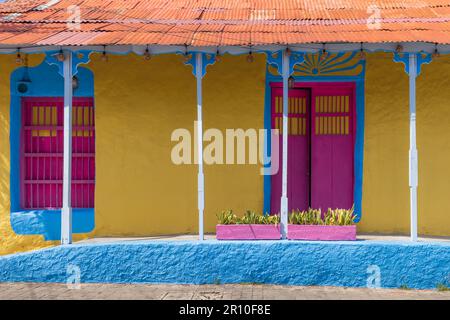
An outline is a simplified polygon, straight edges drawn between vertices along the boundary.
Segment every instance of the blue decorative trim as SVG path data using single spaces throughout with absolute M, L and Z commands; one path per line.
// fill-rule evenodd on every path
M 365 71 L 365 61 L 357 58 L 357 52 L 329 54 L 324 58 L 322 60 L 323 53 L 321 52 L 317 55 L 309 54 L 305 54 L 305 62 L 296 66 L 294 70 L 295 75 L 300 76 L 331 76 L 335 75 L 339 76 L 339 73 L 353 70 L 355 74 L 351 76 L 363 75 Z M 362 67 L 358 74 L 358 67 Z
M 365 84 L 364 79 L 359 79 L 355 81 L 356 85 L 356 135 L 355 139 L 354 156 L 354 198 L 355 208 L 354 208 L 356 216 L 355 222 L 360 222 L 362 215 L 363 172 L 364 158 L 364 141 L 365 119 Z
M 394 55 L 393 61 L 403 63 L 405 67 L 405 72 L 409 75 L 410 70 L 409 61 L 409 56 L 412 54 L 416 55 L 417 59 L 416 74 L 417 77 L 420 74 L 421 70 L 423 64 L 427 64 L 431 63 L 432 59 L 432 54 L 426 53 L 399 53 L 395 52 Z
M 72 53 L 72 72 L 75 76 L 78 72 L 78 67 L 82 64 L 86 64 L 90 62 L 90 56 L 94 51 L 83 50 Z M 45 61 L 50 65 L 56 65 L 58 69 L 58 73 L 62 76 L 64 76 L 63 69 L 63 61 L 58 61 L 57 56 L 61 51 L 50 51 L 46 52 L 46 56 Z
M 38 66 L 30 68 L 26 67 L 20 67 L 13 71 L 10 78 L 10 90 L 11 94 L 10 115 L 10 192 L 11 224 L 14 231 L 18 234 L 42 234 L 48 240 L 58 240 L 60 237 L 60 217 L 59 210 L 28 210 L 24 211 L 20 206 L 20 135 L 22 123 L 22 115 L 21 97 L 63 97 L 64 93 L 64 86 L 63 79 L 58 72 L 58 67 L 54 65 L 50 65 L 45 61 Z M 94 209 L 75 209 L 73 212 L 73 219 L 74 233 L 86 233 L 92 231 L 94 227 Z M 74 91 L 74 97 L 94 97 L 94 74 L 88 69 L 79 66 L 78 71 L 79 86 Z M 18 92 L 17 85 L 23 83 L 25 77 L 29 77 L 26 82 L 28 89 L 25 93 Z
M 363 172 L 365 114 L 365 88 L 364 84 L 366 65 L 365 61 L 362 60 L 355 64 L 353 69 L 360 65 L 362 66 L 361 72 L 355 76 L 341 76 L 335 75 L 329 76 L 299 75 L 297 71 L 301 68 L 301 64 L 295 68 L 293 76 L 296 82 L 351 82 L 355 83 L 356 105 L 356 130 L 354 154 L 354 198 L 356 221 L 359 222 L 362 216 L 362 206 Z M 269 71 L 270 63 L 266 64 L 266 76 L 265 85 L 266 89 L 265 96 L 264 123 L 264 128 L 269 131 L 271 128 L 271 83 L 282 82 L 281 76 L 273 74 Z M 263 206 L 263 212 L 271 212 L 271 176 L 264 176 L 264 184 L 263 191 L 264 195 Z M 312 63 L 309 55 L 304 53 L 305 63 Z M 270 140 L 268 137 L 267 141 L 270 151 Z M 356 53 L 350 55 L 354 58 Z M 337 57 L 342 57 L 343 55 L 338 54 Z
M 218 241 L 211 240 L 202 242 L 184 241 L 131 241 L 97 244 L 73 244 L 69 246 L 58 246 L 47 249 L 0 257 L 0 282 L 49 282 L 65 283 L 72 274 L 68 268 L 72 264 L 81 268 L 80 283 L 161 283 L 194 284 L 260 283 L 284 285 L 363 287 L 379 285 L 384 288 L 398 288 L 402 286 L 417 289 L 435 289 L 438 284 L 450 286 L 450 244 L 444 242 L 358 241 L 341 242 L 271 241 Z
M 187 61 L 185 61 L 186 66 L 187 65 L 191 65 L 193 69 L 192 72 L 194 76 L 196 76 L 197 60 L 197 55 L 200 54 L 202 59 L 202 71 L 201 75 L 203 79 L 206 73 L 206 67 L 216 62 L 216 54 L 202 53 L 194 52 L 182 53 L 180 52 L 179 54 L 187 55 Z
M 266 73 L 265 86 L 265 95 L 264 118 L 264 127 L 266 134 L 264 145 L 266 151 L 267 149 L 267 155 L 271 158 L 272 151 L 271 140 L 271 132 L 270 130 L 272 125 L 271 122 L 271 98 L 270 77 L 267 71 Z M 263 214 L 271 214 L 271 182 L 272 176 L 265 173 L 263 183 L 263 190 L 264 194 L 263 201 Z M 265 168 L 270 168 L 271 164 L 267 162 L 265 158 Z
M 283 62 L 283 54 L 284 50 L 278 50 L 280 51 L 272 52 L 266 51 L 267 61 L 267 63 L 277 68 L 278 74 L 282 76 Z M 299 52 L 291 52 L 289 56 L 289 69 L 288 71 L 290 76 L 294 71 L 295 66 L 304 62 L 304 54 Z

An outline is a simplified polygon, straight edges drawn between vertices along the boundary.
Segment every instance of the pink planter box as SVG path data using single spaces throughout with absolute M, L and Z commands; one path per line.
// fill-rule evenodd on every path
M 281 236 L 280 229 L 280 225 L 266 224 L 268 225 L 260 224 L 242 224 L 240 225 L 216 225 L 216 236 L 217 240 L 280 240 Z
M 294 240 L 318 240 L 333 241 L 352 240 L 356 240 L 356 225 L 346 226 L 336 226 L 314 225 L 300 225 L 288 224 L 288 234 L 286 238 Z

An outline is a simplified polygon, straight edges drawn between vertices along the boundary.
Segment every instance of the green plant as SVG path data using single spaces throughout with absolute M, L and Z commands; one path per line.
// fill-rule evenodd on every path
M 225 225 L 236 224 L 238 219 L 231 209 L 227 210 L 225 210 L 220 213 L 217 214 L 218 222 L 220 224 Z
M 289 217 L 289 223 L 293 224 L 306 225 L 319 225 L 323 224 L 322 217 L 321 219 L 322 214 L 320 209 L 317 209 L 319 210 L 309 208 L 308 210 L 304 210 L 304 211 L 297 210 L 293 211 Z
M 280 216 L 278 215 L 263 215 L 262 218 L 262 224 L 274 224 L 276 225 L 280 223 Z
M 348 210 L 344 209 L 337 209 L 333 210 L 329 208 L 327 212 L 324 216 L 324 224 L 327 225 L 337 225 L 341 226 L 350 225 L 354 224 L 354 221 L 356 217 L 354 214 L 354 209 L 352 206 L 352 208 Z
M 262 215 L 250 210 L 247 210 L 242 217 L 238 217 L 234 214 L 232 210 L 225 210 L 218 214 L 217 213 L 218 223 L 224 225 L 239 224 L 275 224 L 275 225 L 280 223 L 280 215 Z
M 399 289 L 404 290 L 410 290 L 410 288 L 406 285 L 404 284 L 400 286 Z
M 440 283 L 437 286 L 437 290 L 441 292 L 443 292 L 450 291 L 450 288 L 444 284 Z
M 244 214 L 244 216 L 238 220 L 238 224 L 261 224 L 262 218 L 264 216 L 256 214 L 256 212 L 249 210 L 247 210 Z
M 289 219 L 289 223 L 293 224 L 304 225 L 323 225 L 342 226 L 351 225 L 355 224 L 355 217 L 353 206 L 351 209 L 328 209 L 323 215 L 320 209 L 314 209 L 310 208 L 307 210 L 299 211 L 301 210 L 295 210 L 290 214 Z

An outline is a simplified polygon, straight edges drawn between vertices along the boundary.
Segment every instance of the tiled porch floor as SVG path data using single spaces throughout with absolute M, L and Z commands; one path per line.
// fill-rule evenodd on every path
M 141 241 L 145 240 L 154 241 L 196 241 L 199 237 L 196 235 L 188 235 L 185 234 L 181 235 L 167 235 L 147 237 L 101 237 L 78 241 L 77 243 L 106 243 L 110 242 L 131 241 Z M 364 235 L 364 234 L 357 237 L 359 241 L 385 241 L 402 242 L 410 240 L 408 236 L 400 235 L 374 235 L 370 234 Z M 450 243 L 450 237 L 419 237 L 419 242 L 441 242 Z M 204 236 L 206 240 L 215 240 L 215 234 L 209 234 Z

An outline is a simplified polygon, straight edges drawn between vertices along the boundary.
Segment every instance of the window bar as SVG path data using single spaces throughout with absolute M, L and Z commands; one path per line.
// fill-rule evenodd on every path
M 78 128 L 79 128 L 78 133 L 77 139 L 78 141 L 78 147 L 76 151 L 77 152 L 77 156 L 74 160 L 75 164 L 76 164 L 75 168 L 76 168 L 75 176 L 76 180 L 82 180 L 83 178 L 82 172 L 80 172 L 80 168 L 82 168 L 82 164 L 79 162 L 83 160 L 80 158 L 82 150 L 83 144 L 83 128 L 82 124 L 83 120 L 83 108 L 79 105 L 77 106 Z M 80 197 L 80 192 L 82 192 L 82 185 L 77 183 L 76 186 L 77 189 L 75 203 L 77 207 L 81 204 L 82 200 L 82 197 Z
M 29 157 L 30 163 L 30 181 L 34 179 L 33 161 L 34 163 L 34 149 L 33 138 L 34 130 L 30 130 L 30 159 Z M 30 199 L 29 203 L 29 207 L 32 208 L 34 204 L 34 195 L 33 184 L 29 184 Z M 32 106 L 28 106 L 28 109 L 31 109 L 31 124 L 34 125 L 35 123 L 35 118 L 33 113 L 34 111 L 34 107 Z
M 53 130 L 51 130 L 50 133 L 50 143 L 49 150 L 51 155 L 49 158 L 49 165 L 50 163 L 49 170 L 49 181 L 53 182 L 52 169 L 54 161 L 54 141 Z M 49 205 L 52 209 L 53 208 L 55 207 L 53 203 L 53 183 L 49 184 Z M 55 125 L 54 120 L 54 106 L 50 106 L 51 120 L 51 125 L 53 126 Z
M 51 165 L 50 178 L 53 182 L 55 180 L 54 174 L 55 164 L 57 160 L 57 157 L 55 157 L 55 153 L 57 152 L 55 146 L 57 142 L 57 133 L 56 129 L 57 125 L 57 110 L 56 106 L 53 106 L 52 113 L 52 120 L 53 126 L 56 128 L 52 131 L 51 146 L 51 150 L 53 155 L 51 159 Z M 56 192 L 55 187 L 54 183 L 53 183 L 50 192 L 51 190 L 51 196 L 52 198 L 51 205 L 54 209 L 58 205 L 55 203 L 57 191 Z
M 53 129 L 50 129 L 49 134 L 49 139 L 48 152 L 50 153 L 49 157 L 47 157 L 49 165 L 47 177 L 47 179 L 51 182 L 48 187 L 49 205 L 50 208 L 53 208 L 53 196 L 52 198 L 53 188 L 52 167 L 53 160 L 54 156 L 53 149 Z M 49 110 L 50 115 L 50 126 L 52 127 L 54 126 L 53 115 L 53 108 L 54 108 L 51 103 L 48 110 Z
M 73 159 L 74 165 L 74 174 L 73 176 L 74 182 L 83 178 L 80 175 L 80 170 L 79 172 L 80 166 L 79 159 L 77 156 L 80 152 L 80 145 L 82 145 L 82 136 L 83 132 L 80 129 L 83 127 L 81 126 L 82 120 L 82 107 L 81 109 L 79 105 L 74 108 L 76 109 L 77 125 L 76 143 L 76 147 L 74 151 L 75 153 L 74 161 Z M 79 193 L 80 191 L 80 187 L 78 183 L 74 183 L 74 188 L 77 192 L 72 193 L 75 197 L 73 207 L 78 207 L 80 203 L 79 202 L 80 197 Z
M 39 141 L 40 133 L 39 127 L 38 127 L 36 131 L 36 135 L 34 138 L 35 151 L 34 156 L 35 161 L 36 159 L 35 172 L 35 181 L 39 181 L 39 170 L 40 166 L 38 157 L 37 157 L 40 151 Z M 33 184 L 35 188 L 35 197 L 34 208 L 38 207 L 39 205 L 39 195 L 38 184 L 33 182 Z M 37 116 L 37 125 L 39 126 L 39 108 L 38 106 L 37 111 L 38 111 Z
M 78 147 L 76 151 L 77 152 L 77 156 L 75 161 L 76 165 L 76 180 L 83 180 L 82 163 L 83 159 L 81 158 L 82 154 L 81 155 L 83 148 L 83 137 L 84 133 L 83 126 L 83 111 L 84 111 L 82 106 L 77 106 L 78 110 L 78 122 L 79 128 L 78 135 L 79 137 L 77 138 L 78 142 Z M 81 205 L 82 207 L 82 199 L 83 201 L 82 195 L 83 185 L 81 184 L 76 184 L 77 192 L 75 193 L 76 197 L 76 198 L 75 202 L 77 207 Z M 81 172 L 80 170 L 81 167 Z M 81 196 L 80 194 L 81 191 Z
M 90 129 L 88 132 L 87 149 L 87 151 L 90 155 L 90 149 L 92 132 Z M 89 156 L 87 159 L 87 175 L 89 179 L 91 179 L 90 168 L 90 164 L 91 160 Z M 92 110 L 92 106 L 88 108 L 88 125 L 91 126 L 92 122 L 91 120 Z M 88 188 L 87 197 L 88 207 L 91 207 L 90 194 L 90 190 L 91 186 L 89 185 L 88 184 Z
M 87 152 L 90 153 L 90 148 L 92 136 L 92 130 L 90 129 L 89 131 L 87 143 Z M 89 179 L 92 180 L 90 167 L 91 163 L 91 156 L 89 156 L 87 160 L 87 165 L 88 171 L 87 169 Z M 88 185 L 87 190 L 88 188 L 87 195 L 88 207 L 91 207 L 91 202 L 90 195 L 91 185 Z M 88 124 L 90 128 L 92 124 L 91 120 L 92 108 L 93 108 L 92 105 L 91 105 L 88 110 L 89 111 L 88 114 L 89 115 L 88 120 Z
M 78 133 L 77 122 L 77 110 L 78 112 L 76 105 L 72 105 L 72 124 L 73 128 L 72 135 L 72 159 L 73 159 L 77 149 L 77 137 Z M 71 183 L 72 187 L 71 198 L 71 204 L 72 208 L 76 206 L 76 204 L 74 200 L 74 187 L 73 189 L 75 177 L 74 174 L 76 170 L 76 162 L 72 160 L 72 166 L 71 171 L 72 179 Z
M 26 199 L 25 195 L 27 186 L 26 185 L 24 181 L 26 180 L 27 174 L 27 168 L 29 167 L 27 164 L 28 159 L 24 156 L 27 151 L 27 146 L 28 140 L 27 133 L 29 133 L 25 130 L 22 131 L 22 135 L 21 139 L 24 141 L 21 141 L 23 155 L 22 153 L 22 162 L 23 168 L 21 168 L 22 177 L 23 181 L 21 181 L 22 190 L 21 191 L 21 205 L 24 209 L 26 206 L 26 202 L 25 204 Z M 24 108 L 22 116 L 22 121 L 25 125 L 26 124 L 25 119 L 27 119 L 27 106 L 24 102 L 23 104 Z
M 76 142 L 76 148 L 74 149 L 75 155 L 79 154 L 80 150 L 80 146 L 82 143 L 82 131 L 80 130 L 81 126 L 81 120 L 82 122 L 81 115 L 82 109 L 78 106 L 76 106 L 77 124 L 76 122 L 77 127 Z M 80 176 L 79 167 L 80 167 L 79 160 L 76 156 L 73 162 L 74 162 L 74 171 L 73 180 L 75 181 L 80 180 Z M 78 207 L 79 203 L 79 193 L 80 189 L 78 183 L 74 183 L 74 188 L 76 188 L 77 192 L 72 193 L 75 197 L 73 207 Z
M 34 129 L 29 132 L 31 132 L 30 139 L 30 146 L 31 150 L 30 159 L 32 167 L 30 173 L 30 181 L 34 180 L 35 178 L 35 169 L 36 165 L 34 156 L 35 150 L 35 138 L 36 132 Z M 31 182 L 29 185 L 30 187 L 30 191 L 31 199 L 30 208 L 34 208 L 35 197 L 34 190 L 34 186 Z M 32 114 L 32 122 L 33 126 L 35 124 L 37 120 L 37 116 L 36 114 Z M 36 110 L 33 106 L 31 111 Z
M 59 129 L 58 146 L 58 153 L 64 154 L 63 153 L 63 138 L 64 133 L 63 129 Z M 63 158 L 59 158 L 57 163 L 57 167 L 58 171 L 57 172 L 57 177 L 58 179 L 60 174 L 61 175 L 63 171 Z M 57 183 L 58 189 L 58 207 L 62 207 L 62 185 L 58 184 Z M 59 124 L 63 126 L 64 121 L 63 116 L 64 118 L 64 106 L 60 109 L 59 116 Z
M 50 181 L 51 179 L 52 183 L 55 178 L 53 173 L 53 169 L 54 165 L 57 160 L 58 159 L 54 156 L 56 152 L 55 147 L 55 145 L 57 141 L 57 132 L 56 130 L 52 130 L 51 142 L 51 146 L 50 148 L 51 152 L 53 155 L 51 158 L 50 177 Z M 56 197 L 56 192 L 54 183 L 51 184 L 50 193 L 50 197 L 51 207 L 54 208 L 58 205 L 54 202 Z M 52 125 L 56 127 L 57 125 L 57 110 L 56 106 L 52 106 Z
M 84 131 L 83 122 L 83 107 L 81 106 L 77 106 L 78 109 L 79 137 L 77 138 L 78 142 L 77 157 L 75 161 L 76 165 L 76 180 L 82 180 L 83 178 L 82 165 L 83 158 L 82 160 L 83 140 Z M 77 188 L 76 197 L 76 203 L 77 207 L 81 205 L 82 207 L 82 199 L 83 201 L 82 195 L 83 185 L 77 183 L 76 188 Z M 80 170 L 81 167 L 81 172 Z
M 56 118 L 54 122 L 55 124 L 55 133 L 54 142 L 53 146 L 55 154 L 59 153 L 59 132 L 57 128 L 60 123 L 60 112 L 57 104 L 55 104 L 55 118 Z M 54 208 L 60 208 L 59 201 L 58 202 L 59 196 L 59 191 L 58 186 L 55 182 L 53 186 L 54 190 L 55 202 Z M 59 171 L 58 170 L 58 164 L 59 158 L 55 157 L 53 164 L 54 166 L 54 170 L 53 179 L 56 180 Z
M 46 202 L 46 188 L 48 188 L 48 186 L 44 184 L 45 185 L 42 185 L 43 202 L 41 207 L 46 206 L 47 208 L 48 204 Z M 42 171 L 43 176 L 43 180 L 44 180 L 48 179 L 45 177 L 47 176 L 46 171 L 46 163 L 47 157 L 42 157 L 43 165 L 43 173 Z M 49 123 L 47 123 L 47 106 L 45 106 L 43 107 L 44 113 L 44 123 L 45 125 L 49 125 Z M 43 147 L 45 153 L 46 151 L 46 145 L 44 142 Z M 49 133 L 51 132 L 50 130 Z
M 63 205 L 61 204 L 59 199 L 60 197 L 59 186 L 56 182 L 55 185 L 55 201 L 56 206 L 55 207 L 59 208 Z M 56 132 L 55 148 L 55 152 L 59 154 L 60 150 L 60 135 L 61 131 L 57 129 Z M 60 159 L 58 156 L 56 160 L 55 158 L 55 172 L 54 179 L 56 180 L 58 176 L 59 170 L 59 163 Z M 57 128 L 61 123 L 61 113 L 59 108 L 57 108 Z
M 81 129 L 80 131 L 82 120 L 82 110 L 80 106 L 76 106 L 77 114 L 77 124 L 78 128 L 76 137 L 77 145 L 75 150 L 74 169 L 75 170 L 74 175 L 74 181 L 76 181 L 82 179 L 80 171 L 80 164 L 79 160 L 80 160 L 78 156 L 81 150 L 80 145 L 82 146 L 82 135 L 83 133 Z M 74 188 L 76 188 L 77 192 L 74 192 L 75 199 L 74 200 L 74 207 L 78 207 L 80 203 L 79 198 L 80 200 L 80 194 L 79 196 L 80 188 L 80 187 L 78 183 L 74 183 Z
M 91 127 L 92 127 L 91 131 L 90 146 L 89 150 L 91 151 L 91 154 L 95 155 L 95 129 L 94 131 L 95 125 L 95 106 L 93 102 L 91 105 Z M 91 184 L 90 189 L 92 189 L 92 193 L 91 192 L 90 197 L 93 196 L 92 197 L 90 201 L 90 207 L 94 208 L 95 204 L 95 183 L 94 184 Z M 95 182 L 95 178 L 96 178 L 95 173 L 95 157 L 91 157 L 90 162 L 90 167 L 92 163 L 92 166 L 91 179 Z
M 85 106 L 83 106 L 82 109 L 82 121 L 83 125 L 82 136 L 82 140 L 81 155 L 84 155 L 85 150 L 84 149 L 84 145 L 85 133 L 88 131 L 85 131 L 85 125 L 86 127 L 85 118 Z M 81 187 L 81 207 L 84 207 L 85 192 L 86 184 L 83 184 Z M 84 166 L 85 158 L 83 157 L 78 161 L 81 161 L 81 174 L 84 180 L 85 178 L 86 180 L 84 172 Z
M 95 140 L 96 138 L 96 134 L 95 130 L 92 130 L 91 146 L 92 154 L 96 155 L 95 154 L 96 150 Z M 95 158 L 94 156 L 91 160 L 92 166 L 92 178 L 95 182 L 96 177 L 95 162 Z M 91 207 L 95 207 L 95 184 L 91 185 L 92 192 Z M 92 118 L 91 125 L 92 123 L 92 128 L 95 128 L 95 112 L 96 112 L 94 103 L 93 105 L 92 103 Z
M 77 158 L 73 160 L 75 160 L 75 170 L 76 168 L 75 174 L 76 180 L 82 180 L 83 178 L 83 173 L 79 171 L 82 166 L 80 162 L 80 161 L 84 160 L 80 158 L 80 157 L 83 150 L 83 107 L 79 106 L 77 106 L 78 112 L 78 135 L 77 139 L 78 141 L 78 147 L 76 151 L 77 153 Z M 80 197 L 80 192 L 82 192 L 83 188 L 83 184 L 76 184 L 76 187 L 78 192 L 75 193 L 76 196 L 75 203 L 77 207 L 83 202 L 82 193 Z
M 83 163 L 83 167 L 86 171 L 86 179 L 90 180 L 89 169 L 89 160 L 88 147 L 90 136 L 89 117 L 90 113 L 90 109 L 87 105 L 87 102 L 84 110 L 85 114 L 84 118 L 84 125 L 87 127 L 84 133 L 84 139 L 87 139 L 86 140 L 84 144 L 83 154 L 84 152 Z M 89 207 L 88 190 L 90 184 L 85 184 L 84 186 L 83 197 L 83 202 L 86 203 L 86 207 Z M 84 170 L 83 173 L 84 174 L 85 171 Z

